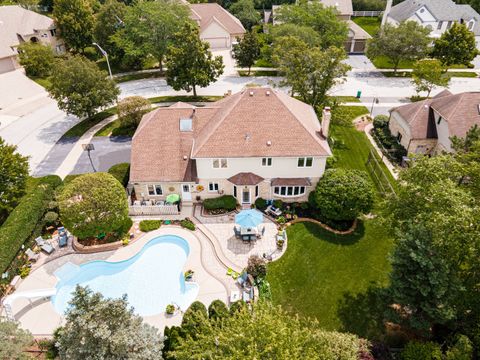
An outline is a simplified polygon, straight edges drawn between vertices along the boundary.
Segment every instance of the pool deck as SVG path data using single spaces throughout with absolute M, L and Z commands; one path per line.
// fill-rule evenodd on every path
M 227 303 L 230 292 L 237 289 L 234 280 L 226 275 L 226 268 L 218 259 L 211 244 L 203 236 L 199 231 L 192 232 L 176 226 L 162 226 L 160 229 L 147 233 L 134 242 L 127 246 L 114 251 L 90 254 L 68 254 L 48 262 L 33 270 L 29 276 L 23 280 L 17 288 L 16 292 L 28 291 L 55 287 L 57 281 L 54 272 L 68 262 L 78 265 L 95 260 L 102 260 L 115 262 L 128 259 L 138 253 L 146 243 L 157 236 L 166 235 L 176 235 L 185 239 L 190 247 L 190 253 L 184 266 L 184 272 L 188 269 L 194 270 L 193 281 L 199 285 L 199 293 L 197 299 L 207 306 L 215 299 L 219 299 Z M 15 319 L 21 323 L 22 327 L 31 331 L 35 337 L 49 337 L 57 327 L 63 323 L 63 317 L 56 312 L 50 300 L 46 299 L 33 300 L 32 304 L 26 299 L 17 299 L 13 304 L 12 309 Z M 162 332 L 165 326 L 180 325 L 182 318 L 182 313 L 178 310 L 175 315 L 169 316 L 164 313 L 157 315 L 144 317 L 144 321 L 156 327 Z

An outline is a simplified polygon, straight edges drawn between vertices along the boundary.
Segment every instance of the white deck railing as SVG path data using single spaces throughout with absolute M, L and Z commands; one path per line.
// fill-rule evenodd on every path
M 375 17 L 379 16 L 383 14 L 383 11 L 353 11 L 353 16 L 356 17 Z
M 140 205 L 129 205 L 129 215 L 133 216 L 140 215 L 177 215 L 180 213 L 177 205 L 146 205 L 148 206 Z

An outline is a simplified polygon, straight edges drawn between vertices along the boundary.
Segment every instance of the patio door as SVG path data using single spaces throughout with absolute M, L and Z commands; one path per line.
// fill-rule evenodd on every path
M 245 204 L 250 204 L 250 191 L 247 187 L 246 189 L 243 189 L 242 194 L 242 203 Z
M 191 191 L 190 186 L 189 184 L 182 184 L 182 200 L 185 201 L 191 201 L 192 199 Z

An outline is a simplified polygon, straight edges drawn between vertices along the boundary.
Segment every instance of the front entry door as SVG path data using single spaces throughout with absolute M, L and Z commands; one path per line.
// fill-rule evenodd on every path
M 249 189 L 244 189 L 242 193 L 242 203 L 245 204 L 250 204 L 250 193 Z
M 182 187 L 182 200 L 185 201 L 191 201 L 192 199 L 192 197 L 190 189 L 190 185 L 188 184 L 183 184 Z

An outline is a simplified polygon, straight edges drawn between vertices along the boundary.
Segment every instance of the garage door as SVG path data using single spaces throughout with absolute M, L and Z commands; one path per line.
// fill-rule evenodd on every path
M 208 39 L 204 39 L 209 42 L 212 49 L 216 49 L 227 48 L 229 47 L 228 40 L 228 38 L 206 38 Z
M 15 70 L 17 68 L 16 63 L 14 57 L 9 57 L 1 59 L 0 60 L 0 74 L 3 73 Z

